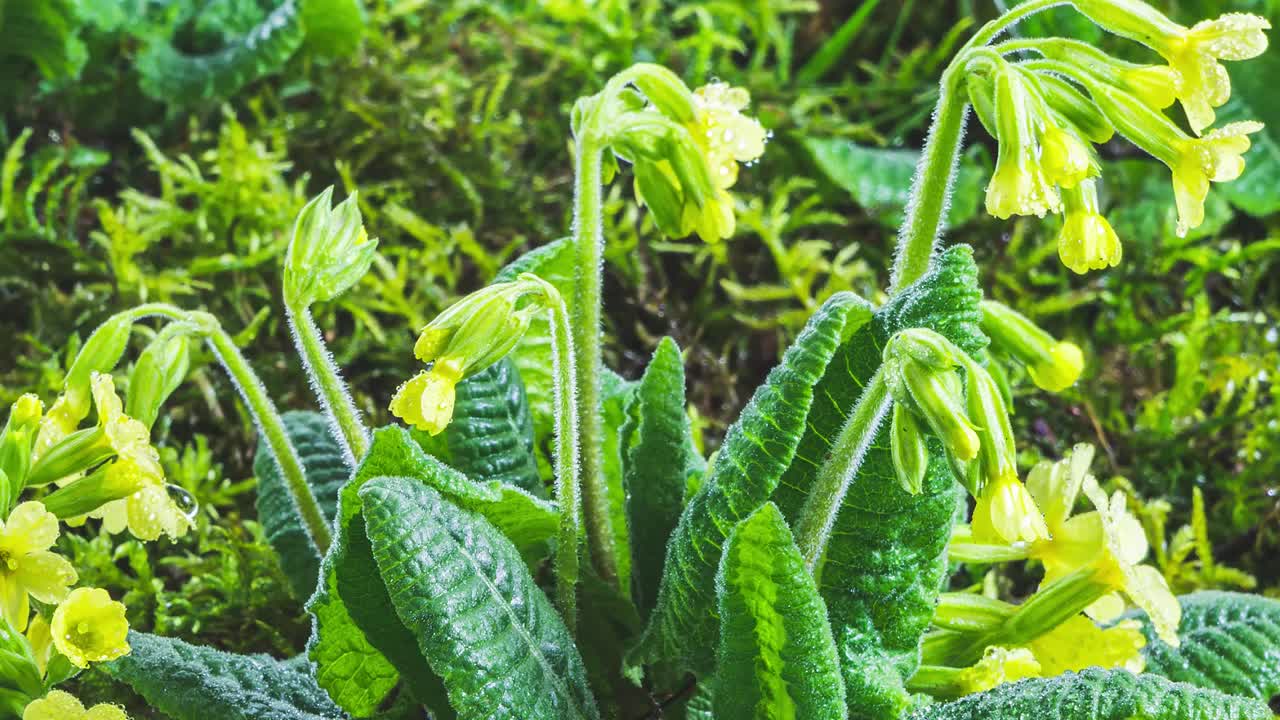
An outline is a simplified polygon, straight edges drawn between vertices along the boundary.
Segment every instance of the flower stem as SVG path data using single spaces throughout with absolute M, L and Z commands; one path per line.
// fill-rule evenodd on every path
M 258 377 L 217 319 L 208 313 L 194 312 L 186 314 L 204 333 L 208 344 L 228 373 L 249 408 L 277 463 L 314 544 L 323 556 L 331 543 L 329 527 L 306 479 L 302 463 L 286 432 L 282 419 Z
M 795 527 L 796 540 L 809 572 L 816 577 L 837 517 L 848 491 L 850 483 L 857 474 L 892 404 L 882 366 L 868 382 L 855 407 L 832 447 L 828 460 L 821 468 L 803 507 Z
M 354 469 L 367 452 L 369 443 L 368 431 L 360 419 L 360 415 L 316 324 L 309 307 L 303 304 L 286 301 L 286 312 L 292 335 L 315 393 L 325 413 L 330 419 L 332 434 L 342 447 L 347 466 Z
M 580 424 L 579 456 L 581 461 L 582 495 L 590 556 L 601 577 L 612 584 L 617 582 L 617 557 L 610 520 L 608 492 L 603 470 L 602 376 L 601 329 L 603 254 L 601 148 L 589 132 L 578 137 L 576 145 L 574 244 L 576 260 L 576 292 L 573 321 L 573 348 L 577 382 L 577 414 Z
M 906 218 L 899 235 L 889 294 L 895 294 L 922 276 L 927 270 L 934 254 L 935 246 L 943 230 L 950 192 L 956 172 L 968 107 L 961 85 L 971 49 L 984 46 L 1005 30 L 1029 16 L 1057 5 L 1066 4 L 1063 0 L 1028 0 L 983 26 L 964 46 L 944 72 L 940 85 L 940 94 L 933 121 L 912 185 Z
M 562 297 L 547 285 L 550 310 L 554 359 L 556 415 L 556 475 L 557 497 L 560 507 L 560 525 L 556 558 L 557 599 L 562 615 L 571 634 L 576 636 L 576 620 L 577 612 L 576 589 L 579 573 L 582 532 L 582 509 L 579 452 L 580 445 L 578 411 L 575 405 L 576 371 L 574 363 L 574 346 L 569 315 Z

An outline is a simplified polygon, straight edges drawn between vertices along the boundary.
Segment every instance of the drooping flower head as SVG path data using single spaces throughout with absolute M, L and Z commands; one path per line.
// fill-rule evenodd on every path
M 30 597 L 45 603 L 57 603 L 67 596 L 69 586 L 75 583 L 78 575 L 70 562 L 50 550 L 59 535 L 58 519 L 39 502 L 29 501 L 16 506 L 6 520 L 0 523 L 0 612 L 19 633 L 26 628 L 30 618 Z
M 95 588 L 77 588 L 58 605 L 53 615 L 51 628 L 54 644 L 58 651 L 79 668 L 87 668 L 90 663 L 112 660 L 128 653 L 130 649 L 127 639 L 128 629 L 124 605 L 111 599 L 106 590 Z
M 1063 192 L 1064 208 L 1064 221 L 1058 237 L 1058 253 L 1063 264 L 1077 274 L 1084 274 L 1091 270 L 1103 269 L 1118 265 L 1122 256 L 1122 248 L 1116 233 L 1099 210 L 1095 180 L 1086 180 L 1079 185 Z

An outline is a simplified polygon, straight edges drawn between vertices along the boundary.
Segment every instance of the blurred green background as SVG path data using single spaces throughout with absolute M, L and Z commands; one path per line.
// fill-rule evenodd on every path
M 975 26 L 1004 9 L 1001 0 L 862 2 L 842 0 L 545 0 L 0 0 L 0 338 L 0 403 L 32 390 L 51 402 L 81 338 L 110 313 L 148 299 L 214 311 L 241 343 L 283 409 L 313 404 L 285 327 L 277 275 L 293 216 L 308 197 L 333 184 L 341 195 L 358 190 L 369 233 L 380 238 L 380 255 L 365 280 L 318 316 L 364 410 L 381 424 L 393 389 L 418 368 L 411 351 L 415 331 L 452 299 L 485 283 L 510 257 L 567 233 L 572 192 L 568 115 L 575 98 L 596 92 L 610 75 L 639 60 L 668 64 L 692 86 L 717 79 L 748 88 L 772 139 L 763 160 L 741 173 L 737 236 L 719 245 L 664 239 L 634 202 L 626 173 L 606 191 L 608 363 L 634 377 L 662 335 L 673 335 L 687 354 L 690 408 L 708 452 L 808 314 L 832 292 L 848 289 L 878 300 L 910 180 L 946 62 Z M 1076 277 L 1056 260 L 1056 218 L 998 222 L 980 211 L 995 147 L 974 123 L 954 194 L 949 241 L 974 245 L 989 293 L 1086 349 L 1086 376 L 1070 391 L 1055 397 L 1018 382 L 1015 420 L 1027 464 L 1085 441 L 1099 445 L 1099 478 L 1133 486 L 1160 565 L 1176 590 L 1249 585 L 1280 593 L 1280 383 L 1280 98 L 1266 83 L 1280 73 L 1280 57 L 1274 50 L 1233 72 L 1235 95 L 1220 117 L 1264 120 L 1244 178 L 1210 193 L 1205 224 L 1186 239 L 1175 237 L 1172 193 L 1165 168 L 1120 140 L 1104 146 L 1103 206 L 1125 245 L 1119 268 Z M 189 489 L 202 505 L 198 531 L 182 541 L 144 546 L 86 533 L 61 540 L 88 583 L 125 595 L 134 626 L 242 651 L 299 652 L 309 628 L 253 518 L 252 431 L 228 384 L 205 356 L 167 408 L 155 433 L 171 480 Z M 1020 32 L 1069 35 L 1144 58 L 1061 7 L 1017 28 Z M 1155 2 L 1181 23 L 1243 10 L 1280 20 L 1276 0 Z

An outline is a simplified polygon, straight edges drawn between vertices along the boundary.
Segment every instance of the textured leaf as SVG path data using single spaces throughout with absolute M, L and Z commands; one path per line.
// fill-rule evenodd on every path
M 306 529 L 287 485 L 267 445 L 260 436 L 254 462 L 254 471 L 258 481 L 256 508 L 266 536 L 280 558 L 281 565 L 297 597 L 308 598 L 316 589 L 320 560 L 320 556 Z M 336 511 L 338 493 L 350 475 L 341 450 L 331 434 L 329 425 L 324 416 L 313 412 L 290 412 L 283 415 L 286 431 L 303 464 L 306 479 L 327 520 L 332 524 Z
M 657 603 L 641 642 L 627 657 L 631 674 L 642 664 L 661 664 L 705 674 L 713 666 L 717 625 L 714 579 L 720 560 L 720 550 L 733 527 L 767 501 L 794 456 L 814 396 L 813 390 L 840 344 L 847 338 L 851 324 L 865 321 L 864 306 L 849 294 L 836 294 L 818 310 L 730 428 L 705 480 L 686 506 L 668 545 Z
M 847 700 L 852 716 L 895 719 L 911 702 L 902 682 L 917 670 L 919 640 L 932 618 L 936 599 L 947 572 L 945 549 L 963 492 L 953 478 L 937 441 L 931 438 L 929 468 L 920 495 L 910 495 L 897 483 L 890 456 L 889 427 L 885 422 L 849 488 L 818 573 L 819 585 L 830 615 L 847 684 Z M 818 472 L 867 382 L 881 364 L 883 344 L 898 330 L 925 326 L 942 334 L 970 353 L 978 353 L 987 342 L 979 329 L 981 294 L 977 287 L 977 269 L 968 246 L 954 246 L 937 257 L 930 272 L 878 310 L 871 321 L 838 349 L 813 391 L 815 398 L 794 460 L 783 476 L 773 499 L 794 524 Z
M 714 701 L 716 717 L 765 720 L 823 720 L 846 717 L 845 691 L 826 609 L 783 516 L 772 503 L 767 503 L 735 528 L 726 544 L 717 579 L 721 626 Z
M 345 716 L 318 686 L 305 665 L 300 669 L 265 655 L 238 655 L 189 644 L 181 640 L 134 632 L 128 636 L 132 651 L 118 660 L 101 666 L 112 677 L 129 685 L 153 707 L 174 720 L 336 720 Z
M 429 486 L 407 478 L 376 478 L 361 489 L 373 550 L 397 614 L 447 688 L 450 702 L 461 718 L 565 719 L 590 720 L 599 716 L 587 685 L 585 668 L 565 626 L 529 574 L 518 552 L 495 528 L 479 516 L 456 507 Z
M 499 481 L 528 491 L 539 497 L 546 497 L 546 489 L 539 473 L 533 449 L 533 426 L 524 385 L 516 368 L 507 358 L 458 384 L 453 419 L 442 434 L 433 437 L 424 432 L 414 431 L 415 438 L 431 453 L 476 481 Z
M 1280 601 L 1241 593 L 1204 591 L 1178 597 L 1182 610 L 1182 620 L 1179 629 L 1180 647 L 1174 648 L 1159 640 L 1144 613 L 1138 612 L 1133 615 L 1142 620 L 1148 643 L 1144 650 L 1148 672 L 1179 681 L 1268 702 L 1280 695 Z
M 678 522 L 689 475 L 705 471 L 705 462 L 695 449 L 685 405 L 685 375 L 680 350 L 672 338 L 664 338 L 659 344 L 638 386 L 635 399 L 629 410 L 630 418 L 623 435 L 628 438 L 624 466 L 624 483 L 632 553 L 632 593 L 643 616 L 647 616 L 656 602 L 663 557 L 661 552 Z
M 927 707 L 911 715 L 908 720 L 1020 720 L 1024 718 L 1039 720 L 1250 720 L 1270 720 L 1272 716 L 1268 707 L 1256 701 L 1237 697 L 1144 673 L 1136 676 L 1124 670 L 1087 669 L 1079 673 L 1068 673 L 1053 678 L 1024 680 L 944 704 Z
M 631 592 L 632 560 L 631 540 L 627 512 L 627 503 L 624 482 L 624 456 L 626 441 L 623 435 L 628 422 L 627 407 L 631 406 L 638 383 L 626 380 L 606 367 L 602 385 L 602 415 L 604 435 L 602 444 L 603 466 L 609 510 L 609 520 L 612 539 L 616 554 L 618 583 L 623 592 L 630 598 Z
M 278 71 L 299 48 L 304 40 L 304 30 L 297 0 L 285 0 L 248 33 L 229 42 L 221 49 L 207 54 L 187 55 L 165 40 L 156 40 L 147 45 L 136 60 L 136 67 L 141 77 L 141 87 L 147 95 L 159 101 L 174 104 L 187 104 L 230 96 L 250 82 Z
M 918 150 L 867 147 L 846 140 L 817 138 L 809 138 L 804 143 L 818 166 L 832 182 L 850 193 L 856 202 L 889 227 L 897 228 L 903 223 L 911 185 L 920 155 Z M 952 194 L 948 219 L 949 225 L 959 225 L 973 218 L 977 213 L 988 173 L 970 154 L 962 157 L 956 182 Z

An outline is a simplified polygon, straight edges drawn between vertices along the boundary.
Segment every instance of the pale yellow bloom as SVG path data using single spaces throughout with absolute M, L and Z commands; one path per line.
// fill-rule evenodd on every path
M 390 404 L 391 412 L 412 426 L 436 435 L 443 431 L 452 420 L 456 397 L 456 386 L 463 378 L 463 361 L 452 357 L 437 358 L 430 370 L 419 374 L 400 386 Z
M 1006 473 L 989 482 L 977 498 L 971 524 L 973 537 L 980 542 L 989 542 L 1009 544 L 1047 540 L 1049 536 L 1044 520 L 1031 495 L 1015 475 Z
M 1261 131 L 1263 124 L 1252 121 L 1230 123 L 1199 138 L 1187 138 L 1177 145 L 1174 156 L 1162 158 L 1171 169 L 1178 213 L 1177 232 L 1179 236 L 1185 235 L 1189 229 L 1197 227 L 1204 221 L 1204 204 L 1211 182 L 1226 182 L 1238 179 L 1246 167 L 1243 155 L 1252 145 L 1247 135 Z
M 1058 237 L 1059 256 L 1064 265 L 1077 274 L 1084 274 L 1091 270 L 1116 266 L 1122 258 L 1122 249 L 1118 237 L 1105 217 L 1099 212 L 1095 181 L 1089 180 L 1063 193 L 1064 207 L 1064 222 Z
M 98 704 L 86 710 L 83 704 L 73 696 L 63 691 L 53 690 L 43 698 L 31 702 L 24 711 L 23 720 L 128 720 L 127 713 L 118 706 L 106 704 Z
M 722 189 L 727 189 L 737 182 L 739 163 L 754 162 L 764 153 L 767 133 L 757 120 L 742 113 L 751 102 L 748 90 L 717 82 L 699 88 L 694 94 L 696 120 L 689 128 L 694 140 L 705 153 L 714 185 Z
M 1190 28 L 1180 27 L 1179 31 L 1162 38 L 1156 49 L 1163 55 L 1182 80 L 1177 93 L 1192 128 L 1198 135 L 1215 121 L 1214 109 L 1226 103 L 1231 94 L 1230 76 L 1218 60 L 1244 60 L 1262 55 L 1268 44 L 1265 32 L 1271 25 L 1264 17 L 1240 13 L 1227 13 L 1215 19 L 1200 22 Z
M 1040 137 L 1041 153 L 1040 159 L 1047 181 L 1065 189 L 1074 187 L 1096 172 L 1088 146 L 1073 133 L 1066 130 L 1049 121 Z
M 102 662 L 114 659 L 128 653 L 130 649 L 127 641 L 128 627 L 124 605 L 111 599 L 106 590 L 94 588 L 78 588 L 56 607 L 52 620 L 51 629 L 55 648 L 79 668 L 86 668 L 92 662 Z
M 1144 669 L 1145 661 L 1141 651 L 1147 643 L 1136 620 L 1126 620 L 1104 629 L 1085 616 L 1077 615 L 1028 644 L 1046 678 L 1070 671 L 1080 671 L 1087 667 L 1124 668 L 1136 674 Z
M 15 507 L 6 521 L 0 522 L 0 611 L 13 627 L 20 632 L 26 628 L 30 617 L 30 596 L 44 603 L 57 603 L 67 596 L 69 586 L 75 583 L 78 575 L 70 562 L 50 550 L 59 535 L 58 519 L 39 502 L 29 501 Z
M 988 647 L 980 661 L 960 673 L 957 684 L 962 693 L 969 694 L 987 691 L 1002 684 L 1028 678 L 1041 677 L 1042 667 L 1032 652 L 1024 648 Z
M 1033 382 L 1040 388 L 1050 392 L 1060 392 L 1072 386 L 1080 376 L 1084 365 L 1083 355 L 1079 346 L 1067 341 L 1060 341 L 1050 347 L 1048 359 L 1027 365 L 1027 370 Z

